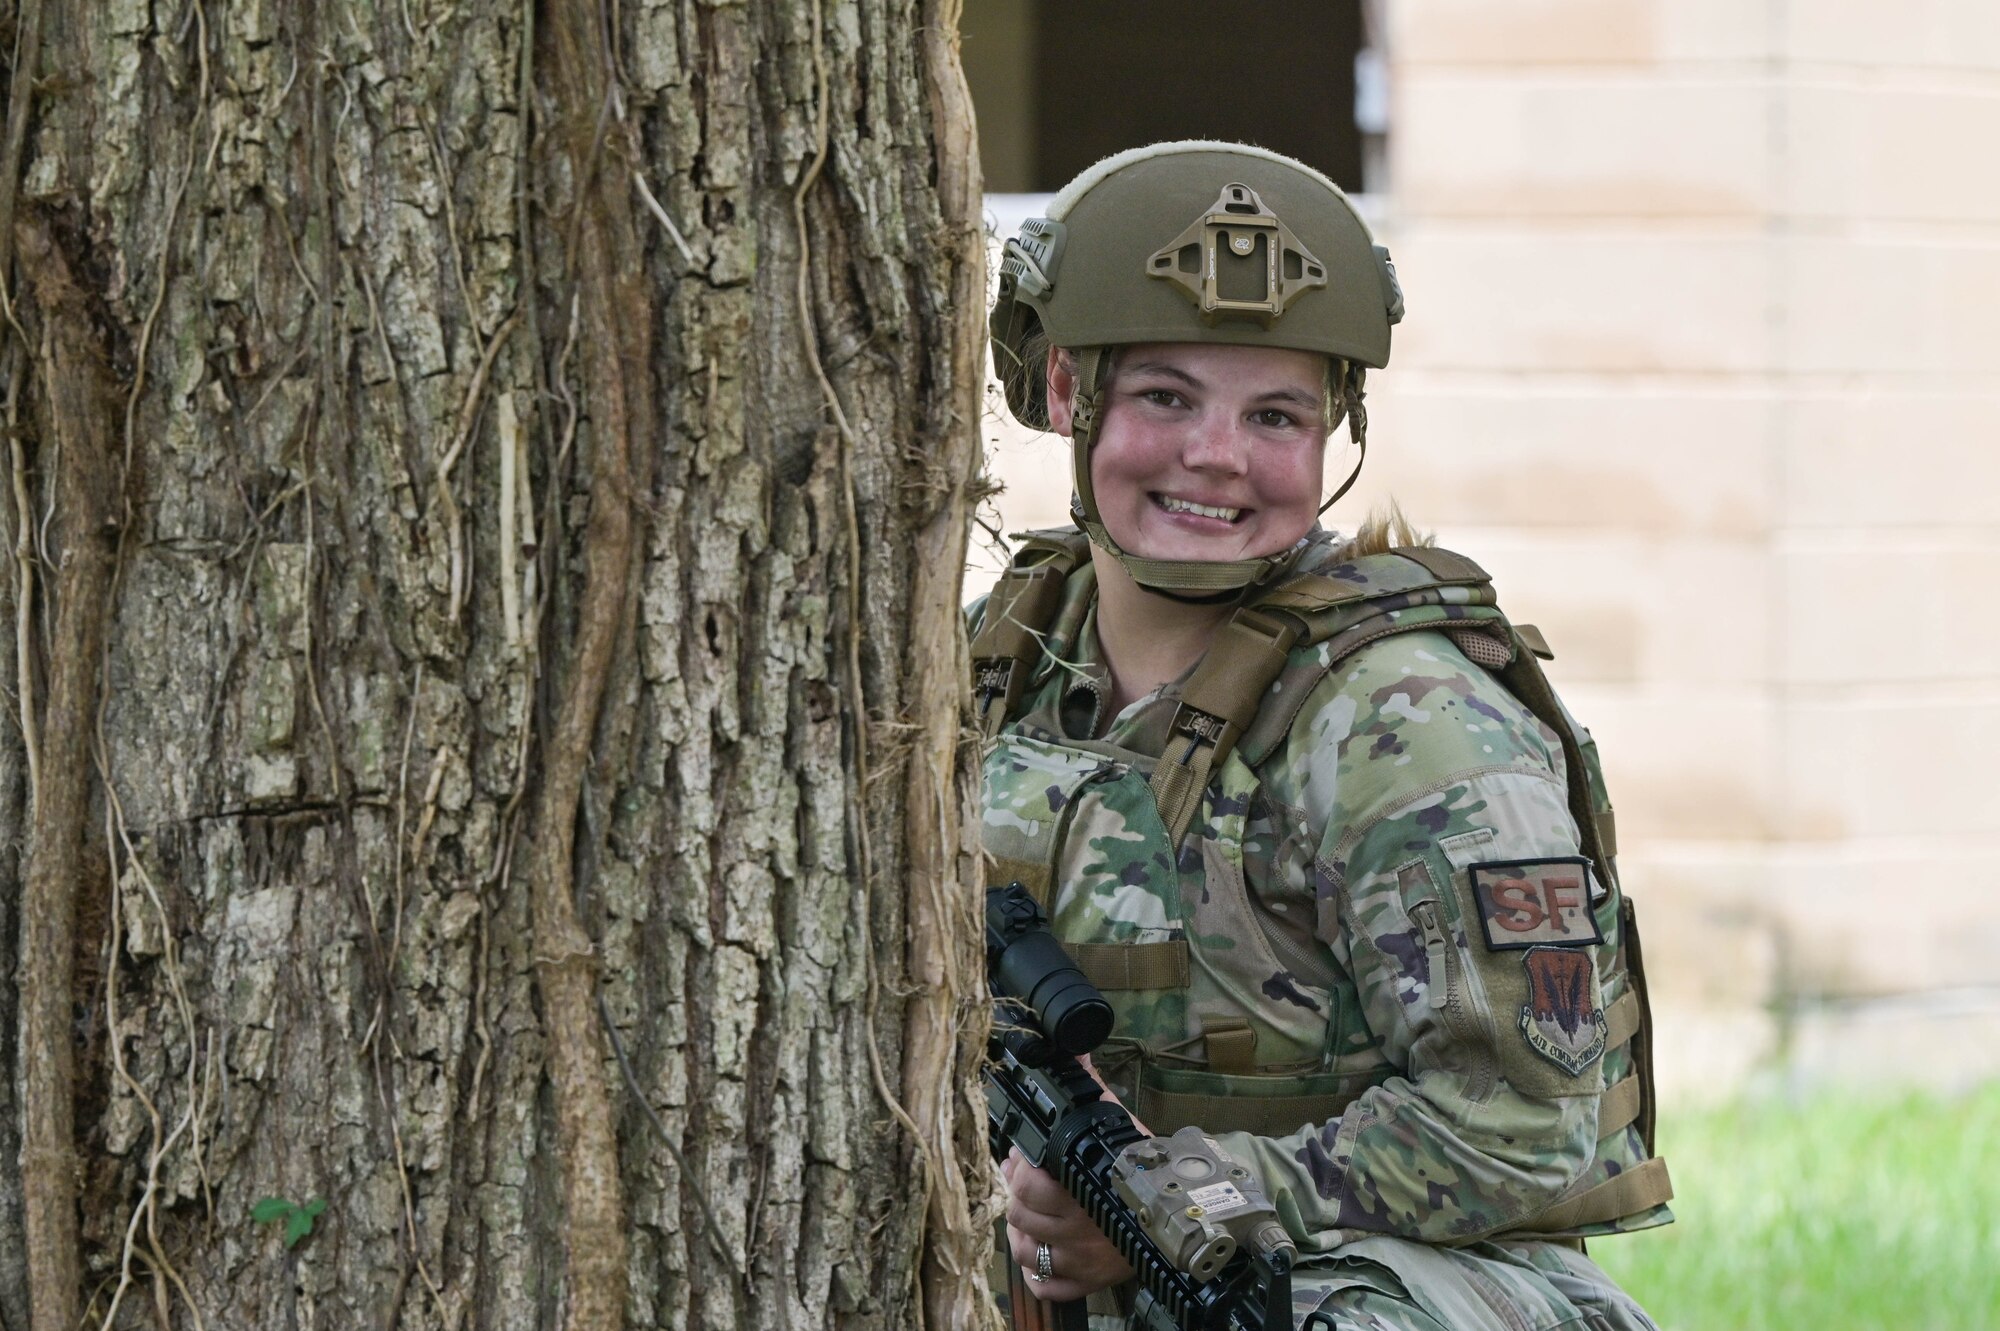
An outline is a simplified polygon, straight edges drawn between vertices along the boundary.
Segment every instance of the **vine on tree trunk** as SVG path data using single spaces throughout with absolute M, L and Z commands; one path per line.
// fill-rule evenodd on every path
M 40 322 L 41 452 L 54 473 L 53 539 L 62 546 L 52 561 L 50 648 L 40 729 L 46 752 L 69 759 L 47 765 L 36 788 L 21 905 L 21 1077 L 24 1120 L 21 1166 L 33 1331 L 73 1331 L 78 1318 L 79 1260 L 74 1112 L 76 1077 L 70 1019 L 77 906 L 93 869 L 105 872 L 101 855 L 87 840 L 92 765 L 76 757 L 92 752 L 106 607 L 116 544 L 115 478 L 118 397 L 100 315 L 77 284 L 54 221 L 38 210 L 18 222 L 16 242 Z
M 632 607 L 634 460 L 636 437 L 645 421 L 654 316 L 644 283 L 625 170 L 612 170 L 603 158 L 630 146 L 610 130 L 617 98 L 600 8 L 591 0 L 568 0 L 550 7 L 558 128 L 576 183 L 566 265 L 594 342 L 610 351 L 586 358 L 585 395 L 592 445 L 590 506 L 583 537 L 585 578 L 567 681 L 545 753 L 541 798 L 534 826 L 531 881 L 538 981 L 559 1121 L 564 1129 L 565 1285 L 567 1331 L 619 1331 L 627 1304 L 627 1235 L 616 1138 L 596 996 L 598 956 L 576 913 L 573 884 L 574 834 L 606 683 Z

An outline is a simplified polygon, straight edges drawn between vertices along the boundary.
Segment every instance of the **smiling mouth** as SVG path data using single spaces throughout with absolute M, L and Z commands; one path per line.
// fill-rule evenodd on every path
M 1150 496 L 1158 507 L 1169 513 L 1184 513 L 1231 523 L 1238 521 L 1244 513 L 1245 509 L 1202 504 L 1172 496 L 1157 493 Z

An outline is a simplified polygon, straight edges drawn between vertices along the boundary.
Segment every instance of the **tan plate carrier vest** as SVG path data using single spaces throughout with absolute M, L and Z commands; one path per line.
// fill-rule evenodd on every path
M 1523 1228 L 1554 1234 L 1635 1214 L 1672 1198 L 1664 1161 L 1656 1156 L 1651 1028 L 1636 918 L 1617 878 L 1614 816 L 1592 742 L 1561 705 L 1539 663 L 1553 654 L 1533 625 L 1512 625 L 1497 607 L 1489 575 L 1465 555 L 1427 546 L 1399 548 L 1353 561 L 1374 568 L 1384 559 L 1417 565 L 1388 592 L 1314 572 L 1297 572 L 1260 590 L 1233 613 L 1189 678 L 1150 784 L 1171 843 L 1177 850 L 1202 802 L 1208 778 L 1233 751 L 1254 768 L 1287 733 L 1313 684 L 1344 657 L 1381 637 L 1416 630 L 1442 631 L 1558 737 L 1565 760 L 1568 800 L 1586 858 L 1618 904 L 1619 957 L 1630 982 L 1626 993 L 1607 1007 L 1607 1052 L 1630 1043 L 1631 1070 L 1603 1092 L 1599 1108 L 1599 1140 L 1637 1123 L 1649 1159 L 1558 1203 Z M 1065 581 L 1089 558 L 1087 538 L 1072 528 L 1030 533 L 987 601 L 971 646 L 974 702 L 983 734 L 992 740 L 1012 718 L 1062 604 Z M 1095 945 L 1074 949 L 1079 966 L 1100 988 L 1129 988 L 1142 972 L 1151 986 L 1186 970 L 1185 940 L 1156 944 Z M 1239 1123 L 1233 1108 L 1255 1104 L 1204 1096 L 1195 1120 L 1211 1131 L 1287 1132 L 1257 1116 Z M 1289 1097 L 1283 1106 L 1293 1124 L 1324 1121 L 1345 1112 L 1346 1098 Z M 1326 660 L 1281 682 L 1294 648 L 1324 643 Z M 1046 870 L 1028 887 L 1050 905 Z

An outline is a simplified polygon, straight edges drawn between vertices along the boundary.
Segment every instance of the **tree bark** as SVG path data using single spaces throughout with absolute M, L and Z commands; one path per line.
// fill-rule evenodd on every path
M 956 62 L 956 0 L 260 0 L 36 6 L 0 7 L 9 78 L 8 298 L 0 351 L 14 480 L 1 510 L 8 719 L 0 738 L 0 958 L 20 987 L 0 1002 L 0 1180 L 0 1327 L 567 1329 L 977 1326 L 988 1320 L 981 1267 L 990 1180 L 970 1080 L 984 1046 L 959 581 L 977 439 L 983 259 L 969 108 Z

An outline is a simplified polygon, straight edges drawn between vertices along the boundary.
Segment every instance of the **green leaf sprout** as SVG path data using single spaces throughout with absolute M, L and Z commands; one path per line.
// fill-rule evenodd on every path
M 314 1197 L 302 1205 L 283 1197 L 270 1196 L 261 1199 L 252 1206 L 251 1215 L 253 1222 L 260 1224 L 283 1222 L 283 1243 L 289 1251 L 312 1232 L 315 1219 L 326 1210 L 328 1203 L 324 1197 Z

